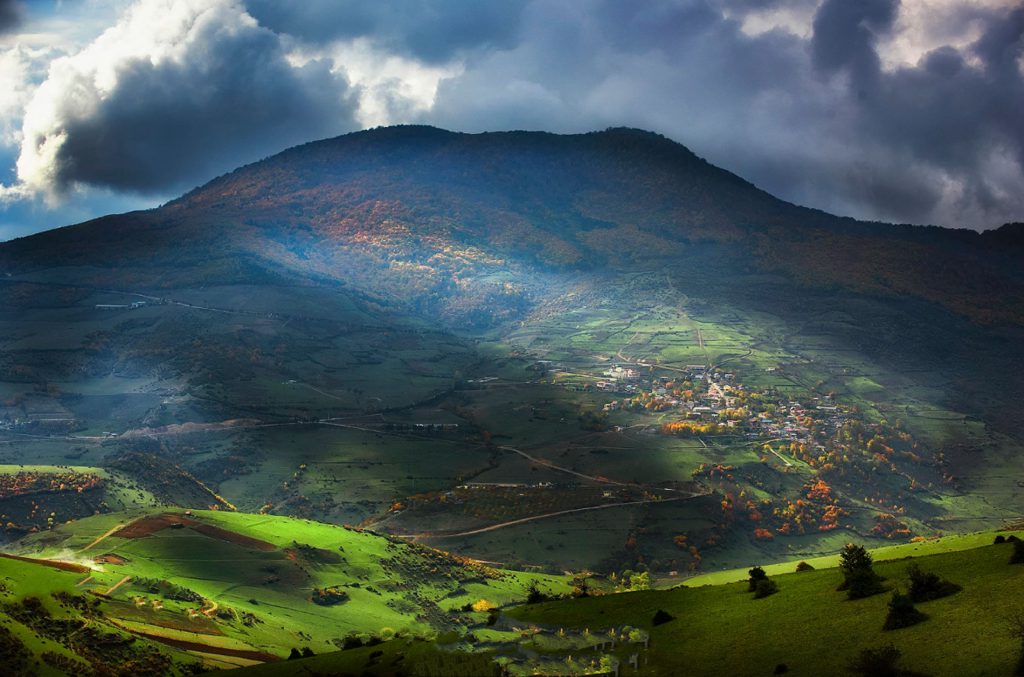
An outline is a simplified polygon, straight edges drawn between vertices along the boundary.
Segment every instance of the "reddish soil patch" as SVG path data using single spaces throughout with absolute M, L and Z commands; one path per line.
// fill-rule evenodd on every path
M 127 559 L 118 555 L 111 553 L 105 553 L 107 554 L 100 555 L 93 558 L 93 562 L 98 563 L 120 565 L 126 564 L 128 561 Z
M 211 538 L 235 544 L 249 549 L 263 551 L 273 551 L 277 549 L 274 545 L 268 542 L 253 538 L 187 517 L 174 514 L 166 513 L 141 518 L 125 526 L 113 534 L 114 536 L 133 539 L 146 537 L 168 528 L 178 528 L 187 527 L 201 534 Z
M 86 573 L 92 571 L 86 566 L 74 563 L 52 560 L 31 558 L 18 556 L 2 553 L 0 553 L 0 557 L 10 559 L 37 564 L 61 570 L 78 573 Z

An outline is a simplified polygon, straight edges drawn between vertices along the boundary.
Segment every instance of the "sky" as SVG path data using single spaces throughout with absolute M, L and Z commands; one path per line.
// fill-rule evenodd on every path
M 114 212 L 153 207 L 238 166 L 303 142 L 382 125 L 416 123 L 469 132 L 522 129 L 571 133 L 625 125 L 659 132 L 783 199 L 856 218 L 984 229 L 1024 219 L 1024 0 L 302 0 L 0 0 L 0 241 Z

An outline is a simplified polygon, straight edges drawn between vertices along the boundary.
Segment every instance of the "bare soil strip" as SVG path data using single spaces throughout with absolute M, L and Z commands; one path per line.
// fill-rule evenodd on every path
M 92 572 L 90 568 L 86 566 L 70 562 L 24 557 L 4 553 L 0 553 L 0 558 L 4 558 L 47 566 L 57 569 L 77 573 L 85 573 Z

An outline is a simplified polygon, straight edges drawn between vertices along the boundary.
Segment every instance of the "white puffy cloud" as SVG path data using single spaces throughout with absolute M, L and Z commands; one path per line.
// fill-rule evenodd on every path
M 857 217 L 988 227 L 1024 217 L 1024 41 L 1024 11 L 1015 0 L 865 0 L 653 0 L 631 4 L 613 0 L 529 0 L 475 5 L 453 0 L 394 1 L 316 0 L 300 3 L 250 0 L 80 0 L 78 18 L 88 5 L 117 20 L 104 33 L 62 12 L 24 21 L 20 30 L 0 37 L 0 156 L 17 143 L 17 181 L 0 190 L 0 198 L 44 195 L 78 200 L 89 187 L 167 197 L 225 170 L 299 142 L 374 125 L 418 122 L 468 131 L 523 128 L 568 132 L 628 124 L 661 132 L 785 199 Z M 45 78 L 39 75 L 38 62 L 49 62 Z
M 26 107 L 17 172 L 21 188 L 55 198 L 76 184 L 97 185 L 123 190 L 147 192 L 180 188 L 311 137 L 335 134 L 355 128 L 353 95 L 343 74 L 331 68 L 331 63 L 313 60 L 297 66 L 290 63 L 280 36 L 258 25 L 240 3 L 229 0 L 143 0 L 131 6 L 119 21 L 79 52 L 55 59 Z

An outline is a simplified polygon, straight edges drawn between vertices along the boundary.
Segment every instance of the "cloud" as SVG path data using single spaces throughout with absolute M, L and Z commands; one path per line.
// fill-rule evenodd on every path
M 661 132 L 784 199 L 862 218 L 987 227 L 1024 217 L 1024 11 L 1017 0 L 658 0 L 634 4 L 613 0 L 520 0 L 468 4 L 459 0 L 307 0 L 301 3 L 254 0 L 138 0 L 103 34 L 63 58 L 51 58 L 45 79 L 24 51 L 0 53 L 0 128 L 6 144 L 19 143 L 18 183 L 0 191 L 0 196 L 61 195 L 84 186 L 168 196 L 225 170 L 299 142 L 376 124 L 421 122 L 467 131 L 523 128 L 570 132 L 627 124 Z
M 372 0 L 305 0 L 299 3 L 286 3 L 279 0 L 247 0 L 246 5 L 250 13 L 263 25 L 276 32 L 288 34 L 308 42 L 323 44 L 360 38 L 370 38 L 384 49 L 431 64 L 445 63 L 466 50 L 488 47 L 511 47 L 519 38 L 519 20 L 527 0 L 508 0 L 468 3 L 463 0 Z
M 461 77 L 441 81 L 435 105 L 420 119 L 466 130 L 519 127 L 573 131 L 623 124 L 652 128 L 686 144 L 715 163 L 734 171 L 784 199 L 864 218 L 975 227 L 996 225 L 1024 216 L 1024 160 L 1021 156 L 1022 65 L 1020 11 L 1004 1 L 968 2 L 930 0 L 929 35 L 920 34 L 921 13 L 894 0 L 826 0 L 820 3 L 784 3 L 773 0 L 658 0 L 645 3 L 533 0 L 524 12 L 521 39 L 514 47 L 482 51 L 467 56 Z M 917 31 L 909 41 L 905 10 Z
M 17 170 L 22 189 L 55 197 L 78 185 L 93 185 L 128 191 L 157 192 L 191 186 L 194 182 L 300 142 L 353 129 L 355 102 L 343 74 L 331 70 L 331 64 L 313 60 L 298 66 L 291 63 L 279 36 L 260 25 L 232 0 L 144 0 L 132 6 L 119 21 L 78 54 L 56 59 L 26 108 Z
M 11 31 L 18 27 L 22 22 L 24 9 L 21 2 L 17 0 L 0 0 L 0 33 L 6 33 Z

